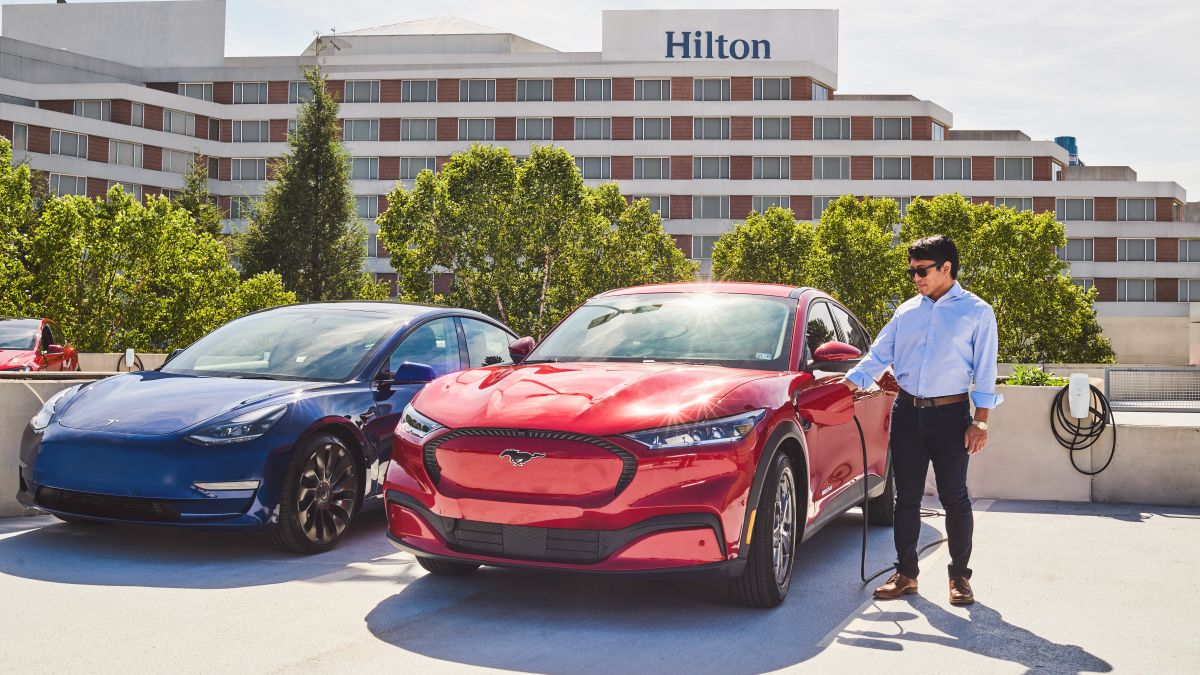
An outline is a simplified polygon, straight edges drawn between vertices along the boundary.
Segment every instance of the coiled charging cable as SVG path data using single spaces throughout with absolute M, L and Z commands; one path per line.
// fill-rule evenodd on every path
M 1087 417 L 1077 419 L 1069 415 L 1069 409 L 1064 403 L 1069 391 L 1069 385 L 1063 387 L 1055 396 L 1050 415 L 1050 421 L 1052 432 L 1059 443 L 1070 451 L 1069 457 L 1072 465 L 1079 473 L 1090 476 L 1099 474 L 1111 464 L 1115 456 L 1116 438 L 1116 426 L 1109 400 L 1096 386 L 1090 385 L 1091 398 Z M 1091 447 L 1111 424 L 1112 430 L 1112 442 L 1109 455 L 1103 466 L 1096 470 L 1085 470 L 1076 463 L 1075 452 Z

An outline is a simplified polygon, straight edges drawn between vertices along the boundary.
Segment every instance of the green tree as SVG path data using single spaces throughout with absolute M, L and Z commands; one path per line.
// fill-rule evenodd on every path
M 720 237 L 714 245 L 712 255 L 713 276 L 719 280 L 785 284 L 797 286 L 821 286 L 828 267 L 828 256 L 818 243 L 815 228 L 811 222 L 795 220 L 791 210 L 772 206 L 763 213 L 751 212 L 745 221 Z
M 295 294 L 285 289 L 280 275 L 274 272 L 264 272 L 242 281 L 231 296 L 226 307 L 225 319 L 230 320 L 263 309 L 286 304 L 293 304 L 297 301 Z
M 175 206 L 189 212 L 198 231 L 204 232 L 215 237 L 221 234 L 223 213 L 213 202 L 208 189 L 208 172 L 206 156 L 197 154 L 185 178 L 185 186 L 172 201 Z
M 5 137 L 0 137 L 0 316 L 10 316 L 26 314 L 30 310 L 28 296 L 31 285 L 31 278 L 24 261 L 26 223 L 36 208 L 33 192 L 31 171 L 27 165 L 12 166 L 11 143 Z
M 297 130 L 289 135 L 287 154 L 272 164 L 278 178 L 270 185 L 245 231 L 235 237 L 234 252 L 245 275 L 274 271 L 280 275 L 286 288 L 304 302 L 353 298 L 358 293 L 375 287 L 362 269 L 365 256 L 366 231 L 358 221 L 349 179 L 349 156 L 339 140 L 338 105 L 327 89 L 325 77 L 318 65 L 303 72 L 313 92 L 312 99 L 300 107 Z
M 827 266 L 822 274 L 817 275 L 822 288 L 849 308 L 872 333 L 876 333 L 890 320 L 895 304 L 912 290 L 904 275 L 907 258 L 905 250 L 895 245 L 895 226 L 901 222 L 897 201 L 890 198 L 857 198 L 853 196 L 842 196 L 826 208 L 816 226 L 817 244 L 826 256 L 823 261 Z
M 998 323 L 1000 360 L 1011 362 L 1065 362 L 1108 363 L 1116 360 L 1110 343 L 1102 334 L 1094 308 L 1096 289 L 1085 292 L 1064 274 L 1070 267 L 1056 257 L 1055 249 L 1066 244 L 1064 227 L 1049 213 L 1016 212 L 1008 208 L 996 208 L 989 204 L 971 204 L 957 194 L 940 196 L 930 200 L 914 200 L 909 206 L 901 234 L 905 242 L 940 233 L 953 238 L 960 253 L 959 283 L 993 306 Z

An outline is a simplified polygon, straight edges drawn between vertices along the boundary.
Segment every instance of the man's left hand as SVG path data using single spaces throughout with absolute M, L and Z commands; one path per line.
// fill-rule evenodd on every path
M 969 455 L 974 455 L 981 451 L 986 444 L 988 435 L 987 431 L 980 429 L 972 424 L 966 431 L 964 439 L 964 444 Z

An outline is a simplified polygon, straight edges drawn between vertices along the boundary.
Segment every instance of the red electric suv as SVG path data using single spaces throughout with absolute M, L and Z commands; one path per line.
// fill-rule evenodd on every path
M 538 346 L 525 337 L 510 346 L 515 364 L 477 368 L 444 376 L 428 384 L 403 412 L 385 485 L 389 537 L 433 574 L 462 575 L 484 565 L 604 572 L 713 570 L 726 574 L 732 599 L 748 606 L 771 607 L 783 602 L 791 583 L 795 546 L 842 513 L 862 503 L 863 460 L 856 416 L 866 442 L 869 521 L 891 525 L 893 493 L 887 446 L 890 407 L 898 389 L 890 373 L 869 390 L 852 393 L 839 379 L 869 347 L 870 337 L 855 317 L 827 294 L 814 289 L 762 284 L 717 283 L 654 285 L 615 290 L 594 297 L 565 318 Z
M 0 317 L 0 371 L 73 371 L 79 369 L 78 356 L 75 349 L 66 342 L 56 324 L 48 319 L 25 319 Z

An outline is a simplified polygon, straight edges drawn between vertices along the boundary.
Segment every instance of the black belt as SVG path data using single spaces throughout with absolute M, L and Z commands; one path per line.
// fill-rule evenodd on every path
M 967 401 L 970 396 L 966 393 L 936 397 L 924 398 L 915 397 L 901 389 L 898 394 L 898 399 L 917 408 L 927 408 Z

